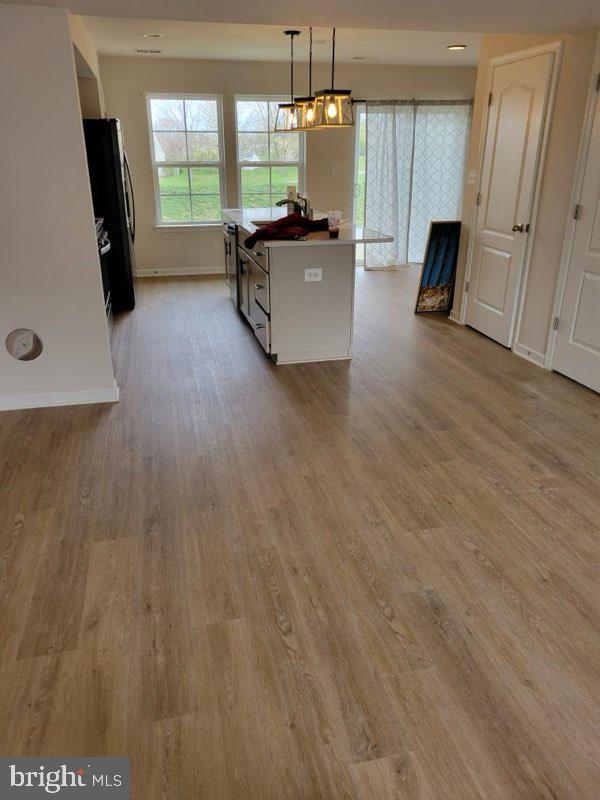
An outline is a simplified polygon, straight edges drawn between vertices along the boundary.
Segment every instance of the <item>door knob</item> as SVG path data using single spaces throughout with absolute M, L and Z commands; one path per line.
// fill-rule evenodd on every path
M 518 224 L 513 225 L 512 230 L 514 232 L 529 232 L 529 224 L 520 223 L 516 223 Z

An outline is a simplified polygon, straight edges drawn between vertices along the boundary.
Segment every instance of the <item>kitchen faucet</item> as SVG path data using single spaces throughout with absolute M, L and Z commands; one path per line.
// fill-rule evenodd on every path
M 292 213 L 292 210 L 297 212 L 310 219 L 312 219 L 312 214 L 313 210 L 310 205 L 308 196 L 298 194 L 296 199 L 285 198 L 277 202 L 275 206 L 281 206 L 288 205 L 288 213 Z

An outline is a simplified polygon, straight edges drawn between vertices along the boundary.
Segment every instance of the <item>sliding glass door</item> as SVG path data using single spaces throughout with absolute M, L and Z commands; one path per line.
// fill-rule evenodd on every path
M 422 262 L 430 221 L 460 219 L 466 155 L 472 101 L 378 101 L 367 103 L 358 110 L 357 125 L 355 217 L 367 226 L 394 235 L 394 242 L 368 246 L 365 260 L 366 269 L 387 269 L 407 264 Z

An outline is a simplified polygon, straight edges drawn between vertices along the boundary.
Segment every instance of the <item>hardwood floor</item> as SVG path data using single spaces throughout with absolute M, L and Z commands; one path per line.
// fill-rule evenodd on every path
M 0 415 L 0 752 L 5 755 L 130 755 L 136 800 L 430 799 L 451 800 L 598 800 L 600 788 L 600 398 L 566 379 L 533 366 L 474 332 L 438 318 L 413 317 L 416 273 L 359 273 L 353 362 L 277 367 L 269 363 L 227 298 L 222 278 L 147 280 L 138 285 L 139 308 L 117 324 L 113 338 L 122 401 L 117 405 L 8 412 Z

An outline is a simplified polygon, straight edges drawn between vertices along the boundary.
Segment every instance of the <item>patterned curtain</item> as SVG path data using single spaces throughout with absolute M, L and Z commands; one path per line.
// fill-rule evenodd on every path
M 365 269 L 392 269 L 412 263 L 422 263 L 430 221 L 460 219 L 467 145 L 472 101 L 368 101 L 366 108 L 365 225 L 395 235 L 392 243 L 369 245 L 366 249 Z

